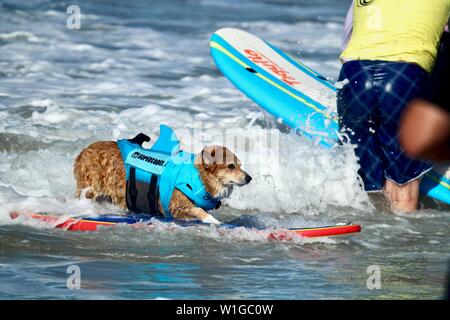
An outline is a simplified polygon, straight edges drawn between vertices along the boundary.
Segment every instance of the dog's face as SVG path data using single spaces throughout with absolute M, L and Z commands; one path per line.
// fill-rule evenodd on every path
M 205 147 L 201 153 L 201 160 L 204 168 L 218 179 L 223 187 L 232 187 L 235 185 L 242 186 L 247 184 L 252 180 L 251 176 L 241 169 L 241 163 L 235 154 L 225 147 L 221 146 L 212 146 L 208 147 Z

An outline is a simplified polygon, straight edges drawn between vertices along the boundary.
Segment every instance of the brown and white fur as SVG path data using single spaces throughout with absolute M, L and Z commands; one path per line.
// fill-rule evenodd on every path
M 76 196 L 80 197 L 84 190 L 86 198 L 92 199 L 107 198 L 120 207 L 126 210 L 126 174 L 122 157 L 116 142 L 112 141 L 100 141 L 92 144 L 83 150 L 76 158 L 73 172 L 76 180 L 77 188 Z M 222 146 L 210 146 L 203 149 L 197 156 L 194 164 L 199 171 L 201 179 L 207 191 L 214 197 L 228 197 L 235 185 L 242 186 L 248 184 L 252 179 L 246 172 L 241 169 L 241 163 L 234 153 Z M 220 224 L 220 222 L 201 208 L 197 207 L 181 192 L 175 189 L 169 204 L 169 209 L 174 218 L 184 220 L 198 220 L 208 223 Z M 158 198 L 159 209 L 162 213 L 162 207 Z

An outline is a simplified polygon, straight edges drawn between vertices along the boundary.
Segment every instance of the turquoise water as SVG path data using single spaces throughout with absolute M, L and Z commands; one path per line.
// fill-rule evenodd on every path
M 265 38 L 334 81 L 339 71 L 338 55 L 346 4 L 342 1 L 134 1 L 130 3 L 111 1 L 84 1 L 79 4 L 82 12 L 81 31 L 66 29 L 66 3 L 57 1 L 0 1 L 0 205 L 0 299 L 53 299 L 69 298 L 82 299 L 328 299 L 437 299 L 443 296 L 449 257 L 449 208 L 422 198 L 422 209 L 409 215 L 395 215 L 375 210 L 359 186 L 355 175 L 357 164 L 350 145 L 326 151 L 290 134 L 238 91 L 219 73 L 209 54 L 208 38 L 215 29 L 227 26 L 241 28 Z M 165 123 L 177 129 L 186 149 L 198 150 L 190 144 L 200 140 L 191 134 L 200 119 L 204 130 L 201 144 L 218 143 L 226 130 L 246 138 L 251 150 L 238 146 L 236 152 L 241 159 L 256 148 L 268 133 L 279 140 L 279 153 L 274 155 L 266 148 L 256 162 L 243 163 L 254 179 L 250 185 L 237 189 L 214 216 L 223 221 L 240 219 L 246 224 L 280 228 L 322 225 L 351 221 L 362 225 L 363 233 L 349 238 L 309 240 L 299 238 L 288 242 L 268 241 L 265 236 L 242 228 L 226 232 L 207 226 L 180 227 L 159 224 L 154 227 L 137 229 L 129 226 L 84 233 L 73 233 L 24 219 L 10 221 L 9 211 L 20 209 L 67 214 L 120 212 L 109 204 L 96 204 L 74 198 L 75 184 L 71 173 L 75 156 L 92 141 L 130 137 L 143 130 L 155 138 L 160 123 Z M 80 268 L 80 290 L 71 290 L 67 288 L 68 267 L 74 265 Z M 367 286 L 369 266 L 379 267 L 381 288 L 369 290 Z

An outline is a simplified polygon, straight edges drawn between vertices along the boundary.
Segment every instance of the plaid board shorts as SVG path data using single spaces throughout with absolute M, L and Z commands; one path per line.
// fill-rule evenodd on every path
M 350 139 L 351 143 L 357 146 L 355 150 L 360 166 L 359 173 L 364 183 L 365 191 L 378 191 L 382 189 L 386 179 L 402 185 L 418 178 L 431 169 L 431 165 L 423 161 L 412 160 L 405 155 L 400 146 L 397 137 L 398 126 L 402 113 L 409 101 L 421 95 L 429 75 L 418 65 L 409 63 L 380 61 L 354 60 L 346 63 L 342 66 L 338 81 L 343 81 L 344 86 L 338 90 L 337 99 L 338 112 L 340 119 L 341 132 Z

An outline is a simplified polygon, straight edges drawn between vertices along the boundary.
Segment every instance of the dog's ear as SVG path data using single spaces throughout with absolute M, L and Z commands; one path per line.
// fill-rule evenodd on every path
M 202 163 L 206 170 L 211 171 L 212 171 L 215 169 L 216 163 L 215 158 L 216 154 L 216 150 L 215 147 L 205 147 L 202 151 L 201 153 Z

